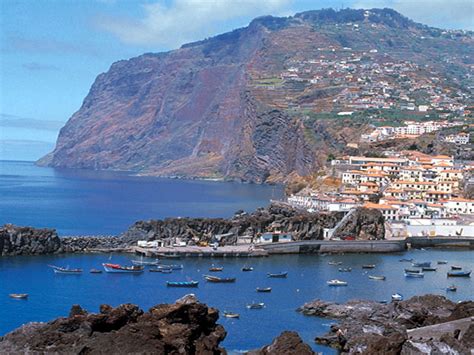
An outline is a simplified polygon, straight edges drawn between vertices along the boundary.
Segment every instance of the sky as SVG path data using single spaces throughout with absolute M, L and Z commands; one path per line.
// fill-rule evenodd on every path
M 352 0 L 336 1 L 322 0 L 0 0 L 0 160 L 35 160 L 52 150 L 59 130 L 74 112 L 79 109 L 97 75 L 108 70 L 112 62 L 133 57 L 148 52 L 161 52 L 177 48 L 184 43 L 198 40 L 245 26 L 254 18 L 262 15 L 289 16 L 302 11 L 325 8 L 358 8 L 389 7 L 418 22 L 441 28 L 474 30 L 474 0 Z

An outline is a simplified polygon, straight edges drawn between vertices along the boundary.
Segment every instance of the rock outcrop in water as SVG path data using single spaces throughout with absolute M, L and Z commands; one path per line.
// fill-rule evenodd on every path
M 38 229 L 30 227 L 21 227 L 7 224 L 0 228 L 0 255 L 5 256 L 12 255 L 38 255 L 56 253 L 60 247 L 61 242 L 55 230 L 51 229 Z
M 246 353 L 246 355 L 295 355 L 293 354 L 302 355 L 311 355 L 315 354 L 314 352 L 308 344 L 304 343 L 300 336 L 296 332 L 290 331 L 283 331 L 278 337 L 274 339 L 272 343 L 258 350 L 254 350 Z
M 78 306 L 73 306 L 68 317 L 57 319 L 47 323 L 33 323 L 27 324 L 0 338 L 0 353 L 5 354 L 33 353 L 78 354 L 198 354 L 209 355 L 226 353 L 219 345 L 226 335 L 224 328 L 216 323 L 218 319 L 218 311 L 201 303 L 192 295 L 188 295 L 172 304 L 162 304 L 154 306 L 145 312 L 135 305 L 126 304 L 113 308 L 107 305 L 102 305 L 98 314 L 89 313 Z
M 261 233 L 274 229 L 292 233 L 295 240 L 314 240 L 323 239 L 324 228 L 334 228 L 344 215 L 340 213 L 309 213 L 305 211 L 294 209 L 283 204 L 274 203 L 267 208 L 260 209 L 250 214 L 236 214 L 232 219 L 171 218 L 163 220 L 139 221 L 121 236 L 130 243 L 140 240 L 172 239 L 177 238 L 189 241 L 210 241 L 213 236 L 221 234 L 231 234 L 233 235 L 221 241 L 221 244 L 234 244 L 237 236 L 246 235 L 255 236 Z M 343 228 L 344 232 L 357 239 L 384 239 L 384 233 L 383 218 L 379 211 L 368 211 L 359 208 L 354 214 L 354 219 L 357 223 L 346 224 Z
M 307 303 L 299 309 L 303 314 L 340 320 L 339 324 L 331 326 L 330 332 L 315 339 L 317 343 L 330 346 L 339 349 L 342 353 L 353 354 L 439 354 L 443 353 L 458 354 L 469 354 L 474 347 L 474 301 L 455 303 L 442 296 L 430 295 L 412 297 L 405 301 L 383 304 L 373 301 L 351 301 L 345 304 L 339 304 L 317 300 Z M 427 327 L 439 324 L 437 328 Z

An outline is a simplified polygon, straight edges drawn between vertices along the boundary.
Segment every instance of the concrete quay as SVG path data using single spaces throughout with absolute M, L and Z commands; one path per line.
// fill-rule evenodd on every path
M 236 245 L 234 246 L 226 246 L 218 247 L 216 250 L 211 247 L 190 246 L 178 247 L 164 247 L 154 248 L 132 247 L 130 250 L 136 254 L 148 257 L 164 257 L 168 256 L 193 257 L 260 257 L 269 256 L 267 251 L 257 247 L 253 248 L 248 245 Z
M 406 243 L 410 245 L 410 247 L 415 248 L 453 248 L 474 249 L 474 237 L 463 237 L 451 236 L 447 237 L 441 236 L 434 237 L 410 237 L 406 238 Z
M 408 338 L 413 341 L 419 341 L 421 342 L 431 340 L 439 340 L 442 336 L 446 334 L 455 335 L 459 338 L 461 338 L 471 325 L 474 325 L 474 317 L 468 317 L 461 319 L 452 321 L 429 326 L 421 327 L 422 328 L 409 329 L 407 332 Z

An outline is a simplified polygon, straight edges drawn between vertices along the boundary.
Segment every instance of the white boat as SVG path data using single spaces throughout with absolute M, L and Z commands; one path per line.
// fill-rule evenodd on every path
M 327 284 L 330 286 L 346 286 L 349 284 L 346 282 L 341 280 L 335 279 L 327 281 Z
M 422 272 L 414 273 L 408 272 L 406 272 L 404 273 L 405 277 L 410 278 L 422 278 L 424 277 L 424 273 Z
M 27 299 L 29 295 L 27 294 L 18 294 L 12 293 L 14 294 L 9 294 L 10 299 L 11 298 L 18 299 Z
M 397 293 L 394 294 L 393 293 L 391 297 L 393 301 L 401 301 L 403 300 L 403 296 L 401 294 Z
M 251 303 L 253 304 L 248 304 L 246 307 L 249 309 L 260 309 L 264 308 L 265 304 L 263 303 Z
M 141 260 L 131 260 L 132 264 L 134 265 L 151 266 L 156 266 L 160 264 L 160 263 L 159 259 L 153 260 L 152 261 L 148 260 L 149 261 L 145 260 L 139 259 Z
M 68 267 L 65 268 L 52 265 L 47 265 L 53 269 L 55 274 L 65 274 L 74 275 L 81 274 L 83 270 L 78 268 L 72 269 Z
M 372 280 L 376 280 L 383 281 L 387 278 L 384 276 L 377 276 L 369 275 L 368 278 Z

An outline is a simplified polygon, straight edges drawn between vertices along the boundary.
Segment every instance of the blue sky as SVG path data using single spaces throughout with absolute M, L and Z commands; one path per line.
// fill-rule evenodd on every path
M 80 106 L 96 76 L 107 70 L 113 62 L 139 55 L 146 52 L 158 52 L 173 49 L 187 42 L 197 40 L 247 25 L 252 18 L 267 14 L 286 16 L 305 10 L 333 7 L 356 7 L 361 8 L 390 7 L 417 21 L 443 28 L 474 29 L 474 2 L 470 0 L 347 0 L 343 1 L 303 0 L 112 0 L 1 0 L 0 8 L 0 159 L 35 160 L 52 149 L 59 129 Z

